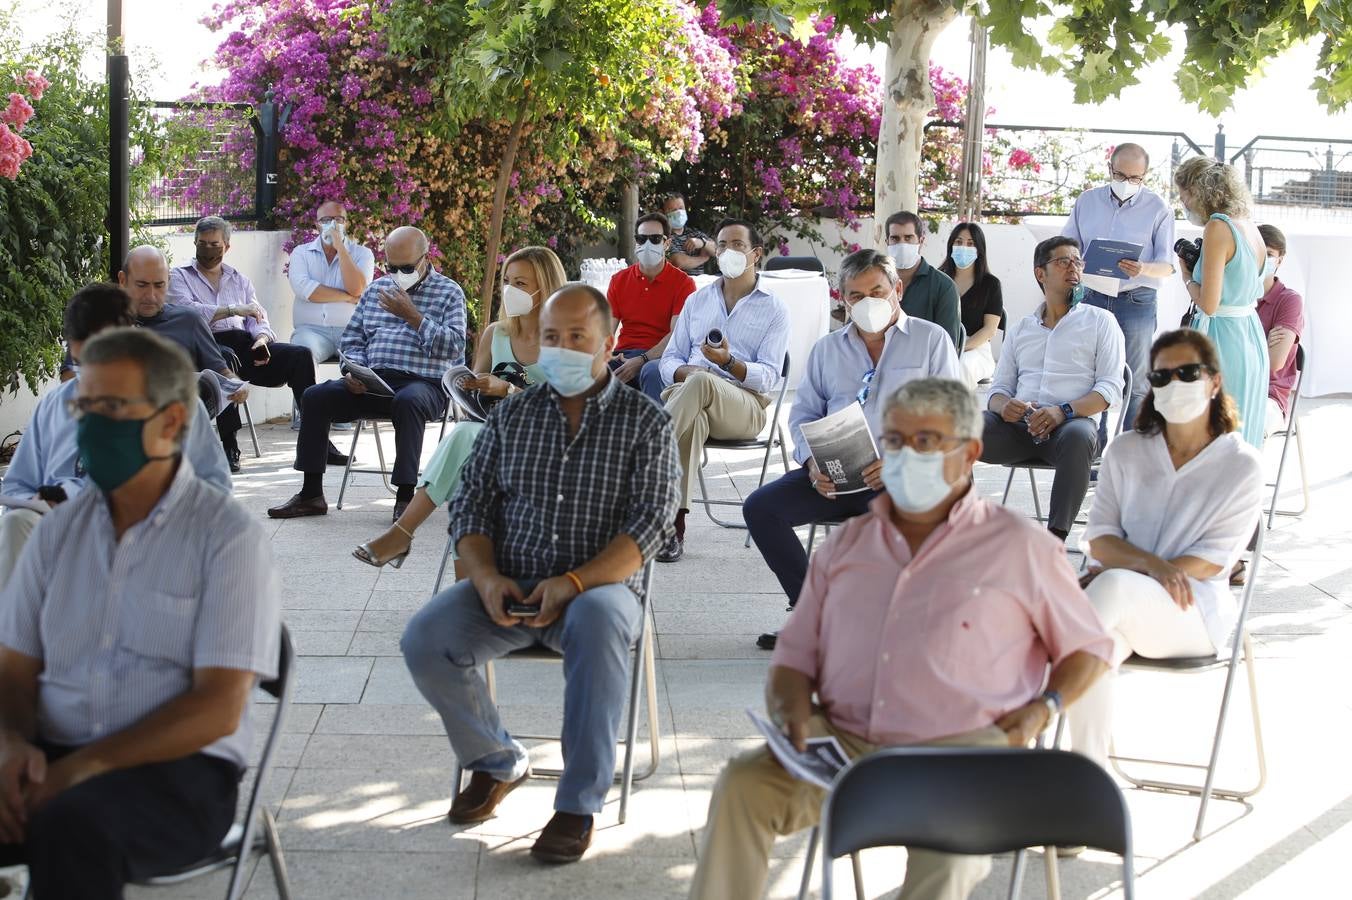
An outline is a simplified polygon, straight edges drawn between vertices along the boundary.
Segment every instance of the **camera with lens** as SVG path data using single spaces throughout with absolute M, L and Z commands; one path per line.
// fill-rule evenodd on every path
M 706 337 L 706 344 L 712 347 L 722 346 L 724 340 L 724 336 L 720 329 L 711 329 Z
M 1187 266 L 1190 270 L 1195 269 L 1202 250 L 1202 239 L 1189 240 L 1185 238 L 1179 238 L 1173 248 L 1174 252 Z

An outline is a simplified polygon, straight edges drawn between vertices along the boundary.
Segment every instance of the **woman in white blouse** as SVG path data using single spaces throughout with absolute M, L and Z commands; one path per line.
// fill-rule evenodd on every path
M 1114 439 L 1105 452 L 1086 533 L 1096 573 L 1085 590 L 1115 642 L 1115 666 L 1134 652 L 1149 658 L 1209 656 L 1224 643 L 1235 621 L 1236 606 L 1227 577 L 1254 531 L 1261 507 L 1262 465 L 1260 454 L 1240 438 L 1235 403 L 1223 390 L 1216 348 L 1201 332 L 1185 329 L 1163 334 L 1151 347 L 1150 391 L 1142 405 L 1133 431 Z M 1106 765 L 1110 740 L 1114 675 L 1109 673 L 1079 699 L 1069 714 L 1073 748 Z

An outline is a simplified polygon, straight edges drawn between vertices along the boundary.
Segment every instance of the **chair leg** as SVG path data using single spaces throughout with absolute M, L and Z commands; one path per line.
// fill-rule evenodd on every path
M 787 454 L 786 443 L 782 428 L 777 422 L 776 427 L 776 432 L 778 436 L 779 447 L 784 468 L 785 474 L 790 474 L 791 468 L 789 458 Z
M 1230 700 L 1232 696 L 1235 673 L 1239 660 L 1233 657 L 1227 669 L 1226 681 L 1204 783 L 1202 788 L 1198 815 L 1193 835 L 1194 841 L 1200 841 L 1210 798 L 1213 793 L 1225 796 L 1231 793 L 1215 788 L 1214 782 Z M 1263 750 L 1250 635 L 1246 632 L 1243 637 L 1243 660 L 1247 670 L 1252 713 L 1254 720 L 1256 751 L 1259 764 L 1259 779 L 1257 785 L 1250 791 L 1242 793 L 1242 797 L 1255 793 L 1264 785 L 1266 778 L 1266 764 Z
M 1049 846 L 1044 848 L 1044 861 L 1048 900 L 1061 900 L 1057 848 Z
M 391 484 L 389 478 L 390 474 L 385 461 L 382 442 L 380 437 L 379 422 L 373 419 L 371 423 L 373 437 L 375 441 L 379 466 L 382 480 L 387 490 L 391 493 L 397 495 L 397 491 Z
M 448 536 L 447 542 L 445 547 L 436 579 L 433 593 L 434 595 L 440 593 L 447 567 L 450 559 L 453 546 L 453 538 Z
M 734 529 L 744 529 L 748 527 L 743 523 L 739 523 L 728 520 L 721 519 L 713 513 L 713 506 L 718 505 L 740 506 L 740 503 L 730 501 L 710 500 L 702 465 L 697 471 L 697 478 L 700 489 L 700 496 L 695 500 L 703 506 L 708 518 L 720 527 Z M 707 465 L 707 454 L 705 460 Z
M 1008 896 L 1008 900 L 1019 900 L 1026 862 L 1026 850 L 1020 849 L 1014 853 Z
M 1001 505 L 1006 505 L 1016 470 L 1013 467 L 1009 468 L 1009 472 L 1006 484 L 1001 501 Z
M 638 641 L 638 651 L 632 664 L 631 685 L 627 715 L 618 822 L 622 824 L 626 823 L 628 802 L 633 781 L 633 761 L 639 713 L 638 708 L 641 684 L 646 668 L 643 664 L 648 641 L 650 637 L 645 616 Z
M 255 427 L 247 400 L 242 404 L 245 417 L 250 433 L 250 437 L 256 458 L 261 458 L 261 452 L 259 443 L 257 437 Z
M 1302 436 L 1298 419 L 1293 415 L 1286 438 L 1284 439 L 1277 472 L 1274 481 L 1272 499 L 1268 513 L 1266 527 L 1271 530 L 1276 516 L 1291 517 L 1300 517 L 1306 513 L 1310 505 L 1310 492 Z M 1302 506 L 1296 510 L 1284 510 L 1278 508 L 1278 500 L 1288 452 L 1292 437 L 1296 442 L 1298 466 L 1301 480 L 1302 498 Z
M 864 887 L 863 877 L 860 854 L 857 852 L 850 854 L 852 865 L 853 877 L 855 888 L 856 900 L 868 900 Z
M 275 822 L 270 811 L 263 809 L 262 814 L 265 834 L 267 838 L 268 855 L 272 868 L 279 900 L 291 900 L 292 896 L 289 877 Z
M 647 697 L 647 710 L 650 739 L 650 765 L 647 771 L 642 774 L 635 776 L 635 780 L 643 780 L 655 773 L 660 765 L 660 740 L 657 689 L 655 675 L 655 630 L 650 619 L 650 637 L 643 658 Z
M 353 436 L 346 466 L 344 472 L 336 505 L 336 509 L 341 510 L 345 493 L 349 480 L 358 440 L 366 420 L 357 419 L 353 432 Z
M 1036 473 L 1034 469 L 1030 468 L 1028 470 L 1036 518 L 1040 524 L 1044 521 L 1041 510 L 1040 497 L 1038 487 L 1036 480 Z
M 809 897 L 811 882 L 819 836 L 819 830 L 817 826 L 813 826 L 808 837 L 808 844 L 798 896 L 798 900 L 805 900 Z

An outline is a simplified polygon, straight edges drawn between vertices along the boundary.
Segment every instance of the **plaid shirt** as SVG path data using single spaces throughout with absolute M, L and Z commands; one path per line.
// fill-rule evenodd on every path
M 478 533 L 492 539 L 498 570 L 521 581 L 556 576 L 592 560 L 616 535 L 627 534 L 636 542 L 645 561 L 650 560 L 672 533 L 678 502 L 679 463 L 669 414 L 638 391 L 629 390 L 611 376 L 603 391 L 587 399 L 577 434 L 570 439 L 556 392 L 547 385 L 536 385 L 493 406 L 462 474 L 460 486 L 450 503 L 451 533 L 457 545 L 464 536 Z M 642 589 L 642 571 L 637 571 L 625 582 L 637 595 Z
M 449 367 L 462 361 L 465 346 L 466 314 L 464 292 L 456 282 L 436 271 L 431 271 L 425 279 L 407 293 L 424 318 L 416 331 L 402 319 L 383 309 L 380 304 L 380 290 L 397 290 L 395 282 L 388 275 L 377 279 L 366 289 L 341 337 L 340 347 L 345 357 L 374 369 L 385 368 L 433 379 L 440 379 Z

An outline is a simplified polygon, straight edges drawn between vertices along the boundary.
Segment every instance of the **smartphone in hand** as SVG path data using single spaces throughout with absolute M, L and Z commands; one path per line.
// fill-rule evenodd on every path
M 253 349 L 253 357 L 254 361 L 261 364 L 265 364 L 270 361 L 270 351 L 267 344 L 263 343 Z
M 538 616 L 541 610 L 540 605 L 529 605 L 517 602 L 508 602 L 505 607 L 507 615 L 518 617 L 531 617 Z

